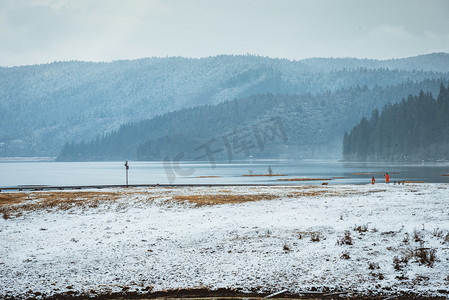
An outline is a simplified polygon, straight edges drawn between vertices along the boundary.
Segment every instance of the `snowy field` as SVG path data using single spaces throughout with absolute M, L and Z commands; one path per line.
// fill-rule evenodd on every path
M 56 294 L 89 295 L 124 292 L 144 293 L 175 289 L 204 288 L 213 290 L 221 288 L 236 289 L 240 291 L 268 293 L 287 289 L 291 295 L 313 290 L 332 292 L 347 291 L 354 295 L 392 295 L 408 292 L 424 296 L 449 297 L 449 184 L 415 184 L 395 185 L 377 184 L 373 185 L 278 187 L 199 187 L 132 189 L 118 189 L 87 191 L 4 193 L 0 208 L 0 297 L 48 297 Z

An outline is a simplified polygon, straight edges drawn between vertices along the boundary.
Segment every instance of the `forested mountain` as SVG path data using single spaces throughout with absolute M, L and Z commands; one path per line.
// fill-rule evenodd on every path
M 190 59 L 177 57 L 167 58 L 153 58 L 105 63 L 71 62 L 58 62 L 50 64 L 5 68 L 0 68 L 0 156 L 55 156 L 66 142 L 78 142 L 95 138 L 98 134 L 107 133 L 117 129 L 123 124 L 146 119 L 180 109 L 208 104 L 213 105 L 226 101 L 270 93 L 276 95 L 315 95 L 365 85 L 370 88 L 393 86 L 409 81 L 420 82 L 426 79 L 449 79 L 449 55 L 442 53 L 397 60 L 317 59 L 313 60 L 293 61 L 255 56 L 219 56 L 200 59 Z
M 432 97 L 432 93 L 421 91 L 418 96 L 410 96 L 399 103 L 385 106 L 380 115 L 378 110 L 373 111 L 370 120 L 364 117 L 349 133 L 345 133 L 343 143 L 343 157 L 348 160 L 375 161 L 449 161 L 449 89 L 442 84 L 436 100 Z
M 359 68 L 376 69 L 383 68 L 393 70 L 393 69 L 410 71 L 417 70 L 443 72 L 447 72 L 449 69 L 449 53 L 435 53 L 430 55 L 423 55 L 407 58 L 383 60 L 382 61 L 370 59 L 340 58 L 333 59 L 319 58 L 314 58 L 302 60 L 304 64 L 312 66 L 316 71 L 329 71 L 343 69 L 355 69 Z
M 206 159 L 207 146 L 212 153 L 215 159 L 244 158 L 250 155 L 254 157 L 323 158 L 341 158 L 341 137 L 345 131 L 351 128 L 361 117 L 370 113 L 373 108 L 379 108 L 412 92 L 418 92 L 422 89 L 427 90 L 438 90 L 441 80 L 426 80 L 417 84 L 410 81 L 391 87 L 357 87 L 314 95 L 297 95 L 261 94 L 213 105 L 209 105 L 180 110 L 135 123 L 129 123 L 110 133 L 99 136 L 92 141 L 66 144 L 59 156 L 58 160 L 122 160 L 126 159 L 159 160 L 169 157 L 173 158 L 182 152 L 185 160 Z

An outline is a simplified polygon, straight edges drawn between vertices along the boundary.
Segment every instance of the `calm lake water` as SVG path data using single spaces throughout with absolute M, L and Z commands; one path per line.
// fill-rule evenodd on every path
M 324 161 L 312 160 L 302 161 L 280 160 L 249 160 L 230 163 L 218 161 L 214 169 L 209 162 L 185 162 L 178 165 L 170 163 L 155 162 L 129 161 L 129 184 L 165 184 L 169 183 L 178 184 L 233 184 L 237 183 L 276 184 L 288 185 L 293 184 L 320 184 L 324 181 L 317 182 L 277 181 L 280 179 L 305 177 L 310 178 L 331 178 L 330 184 L 368 184 L 373 175 L 376 179 L 376 183 L 384 183 L 383 172 L 389 172 L 392 180 L 408 180 L 438 183 L 449 183 L 449 176 L 440 176 L 449 173 L 449 163 L 400 164 L 382 163 L 350 163 L 335 161 Z M 15 187 L 19 185 L 86 185 L 125 184 L 125 171 L 124 162 L 59 162 L 37 161 L 8 161 L 2 160 L 0 164 L 0 187 Z M 280 177 L 244 177 L 240 175 L 257 174 L 266 174 L 270 165 L 273 173 L 289 175 Z M 220 176 L 213 178 L 205 178 L 201 176 Z M 377 174 L 354 174 L 356 173 L 379 173 Z

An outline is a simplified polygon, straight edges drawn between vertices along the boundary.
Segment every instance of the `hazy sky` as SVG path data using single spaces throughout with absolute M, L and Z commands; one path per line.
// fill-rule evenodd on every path
M 297 59 L 318 57 L 398 58 L 434 52 L 449 52 L 449 0 L 443 0 L 382 0 L 370 1 L 356 0 L 314 1 L 290 0 L 64 0 L 0 0 L 0 66 L 8 66 L 67 60 L 106 61 L 156 56 L 161 57 L 169 56 L 202 57 L 223 54 L 256 54 L 264 56 Z

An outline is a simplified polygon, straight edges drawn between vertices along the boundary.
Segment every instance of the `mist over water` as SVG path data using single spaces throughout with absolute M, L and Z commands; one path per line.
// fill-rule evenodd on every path
M 331 184 L 369 184 L 372 176 L 376 177 L 376 184 L 384 183 L 384 172 L 390 173 L 391 182 L 400 180 L 421 181 L 428 183 L 449 183 L 449 176 L 440 176 L 444 174 L 449 174 L 449 163 L 415 164 L 370 163 L 344 162 L 332 160 L 309 160 L 303 161 L 281 160 L 250 160 L 231 163 L 217 162 L 216 167 L 212 168 L 210 162 L 182 162 L 177 166 L 168 166 L 172 170 L 167 170 L 167 166 L 160 162 L 153 162 L 133 161 L 129 162 L 129 184 L 245 184 L 272 184 L 287 185 L 320 184 L 324 182 Z M 0 187 L 15 187 L 21 185 L 48 185 L 55 186 L 88 185 L 124 185 L 126 182 L 124 162 L 9 162 L 5 161 L 0 163 Z M 277 179 L 287 179 L 291 178 L 330 178 L 330 181 L 280 181 Z M 267 174 L 270 166 L 273 174 L 280 174 L 288 176 L 241 176 L 250 174 L 254 175 Z

